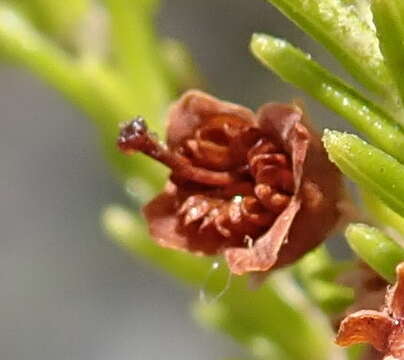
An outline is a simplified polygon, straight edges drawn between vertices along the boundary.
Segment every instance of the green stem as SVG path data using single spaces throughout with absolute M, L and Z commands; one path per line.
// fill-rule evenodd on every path
M 173 94 L 173 89 L 170 89 L 160 60 L 159 45 L 154 36 L 151 20 L 141 2 L 129 0 L 104 0 L 106 6 L 111 17 L 114 49 L 121 70 L 128 77 L 127 81 L 131 84 L 134 99 L 141 98 L 145 106 L 142 115 L 147 119 L 151 119 L 160 133 L 162 132 L 162 122 L 158 122 L 161 118 Z
M 232 331 L 241 332 L 238 336 L 249 333 L 266 337 L 278 345 L 290 358 L 295 360 L 304 359 L 321 360 L 325 358 L 330 345 L 328 335 L 318 331 L 318 324 L 316 319 L 305 315 L 305 313 L 297 310 L 296 305 L 288 303 L 270 282 L 266 283 L 253 293 L 249 286 L 249 280 L 245 277 L 232 277 L 230 286 L 217 301 L 225 306 L 232 318 L 231 323 Z M 212 271 L 212 260 L 205 257 L 198 257 L 177 251 L 161 248 L 149 239 L 142 223 L 129 212 L 117 206 L 112 206 L 104 212 L 103 223 L 107 231 L 115 241 L 130 252 L 138 257 L 145 258 L 176 277 L 199 288 L 214 297 L 225 288 L 229 278 L 228 271 L 223 266 L 216 270 Z M 293 323 L 293 329 L 289 325 Z
M 182 92 L 188 89 L 199 88 L 205 88 L 200 71 L 186 46 L 179 41 L 171 38 L 167 38 L 162 43 L 160 52 L 163 59 L 168 76 L 171 82 L 175 88 Z
M 346 70 L 360 82 L 383 97 L 392 96 L 390 88 L 391 80 L 384 64 L 378 45 L 378 41 L 373 30 L 357 16 L 352 6 L 346 6 L 339 0 L 266 0 L 275 6 L 306 32 L 329 50 L 344 66 Z
M 161 185 L 164 172 L 154 172 L 150 162 L 139 156 L 129 158 L 122 155 L 115 149 L 115 139 L 118 133 L 118 124 L 138 114 L 135 103 L 130 101 L 130 93 L 123 81 L 113 70 L 95 62 L 83 64 L 75 61 L 68 55 L 39 33 L 21 16 L 11 7 L 0 5 L 0 53 L 10 60 L 26 68 L 37 75 L 46 82 L 55 88 L 92 118 L 103 136 L 106 153 L 123 177 L 140 176 L 148 176 L 157 187 Z
M 277 344 L 260 334 L 255 333 L 256 330 L 254 326 L 247 328 L 244 321 L 238 318 L 238 314 L 231 311 L 224 301 L 220 299 L 213 303 L 207 303 L 200 301 L 196 301 L 193 307 L 193 314 L 198 322 L 209 329 L 218 330 L 231 336 L 239 343 L 246 347 L 256 359 L 268 360 L 272 359 L 281 360 L 296 360 L 285 353 Z
M 346 235 L 349 244 L 358 256 L 366 262 L 371 267 L 388 281 L 393 284 L 396 278 L 395 271 L 396 266 L 404 260 L 404 249 L 377 229 L 364 224 L 351 224 L 346 231 Z
M 359 184 L 364 189 L 374 194 L 399 215 L 404 216 L 404 166 L 395 159 L 382 151 L 368 144 L 356 136 L 335 131 L 326 130 L 323 139 L 324 144 L 331 160 L 349 177 Z
M 252 52 L 263 64 L 271 69 L 284 80 L 307 92 L 328 107 L 345 118 L 360 131 L 367 135 L 371 141 L 404 163 L 404 133 L 401 127 L 388 115 L 349 86 L 312 60 L 309 55 L 294 47 L 285 41 L 262 34 L 255 34 L 252 39 L 251 46 Z
M 116 146 L 116 140 L 119 129 L 119 124 L 141 113 L 145 106 L 141 99 L 132 99 L 131 90 L 122 75 L 100 63 L 96 61 L 87 61 L 83 63 L 77 64 L 78 69 L 75 71 L 81 71 L 86 83 L 91 88 L 91 92 L 101 108 L 103 108 L 103 116 L 99 116 L 95 118 L 97 127 L 101 133 L 101 140 L 108 158 L 121 173 L 125 178 L 138 177 L 146 179 L 150 186 L 155 190 L 161 189 L 166 178 L 167 173 L 167 169 L 158 163 L 152 161 L 141 154 L 137 154 L 129 157 L 120 153 Z
M 62 38 L 66 36 L 69 32 L 86 14 L 90 7 L 90 0 L 73 0 L 65 1 L 43 0 L 31 0 L 27 1 L 15 0 L 7 0 L 6 2 L 11 4 L 26 15 L 38 29 L 53 37 Z

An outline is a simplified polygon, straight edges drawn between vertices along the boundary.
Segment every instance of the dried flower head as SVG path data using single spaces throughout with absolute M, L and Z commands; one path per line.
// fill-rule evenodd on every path
M 292 262 L 320 243 L 333 228 L 341 215 L 336 205 L 341 197 L 341 178 L 337 169 L 329 162 L 318 136 L 309 127 L 302 111 L 297 105 L 269 103 L 261 107 L 256 115 L 245 107 L 221 101 L 200 91 L 189 91 L 171 107 L 168 117 L 167 145 L 159 143 L 148 131 L 144 121 L 139 117 L 123 128 L 118 141 L 119 148 L 126 153 L 140 151 L 168 166 L 173 171 L 164 192 L 147 205 L 144 210 L 152 236 L 161 246 L 185 250 L 207 255 L 223 253 L 232 272 L 238 274 L 255 271 L 265 271 L 271 268 Z
M 367 310 L 358 311 L 350 315 L 344 319 L 340 326 L 336 341 L 338 345 L 347 346 L 359 343 L 369 343 L 377 350 L 381 352 L 385 355 L 384 359 L 399 360 L 404 360 L 404 262 L 396 267 L 397 278 L 396 283 L 392 288 L 388 288 L 385 300 L 385 305 L 381 311 Z

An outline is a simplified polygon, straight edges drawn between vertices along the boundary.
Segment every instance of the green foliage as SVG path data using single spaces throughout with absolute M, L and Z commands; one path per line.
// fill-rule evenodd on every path
M 403 41 L 404 37 L 404 3 L 400 0 L 392 0 L 388 1 L 382 0 L 373 0 L 371 3 L 374 21 L 377 29 L 377 33 L 384 59 L 392 78 L 397 86 L 402 104 L 404 101 L 404 72 L 402 71 L 404 64 L 404 45 Z
M 335 314 L 341 313 L 346 307 L 354 302 L 354 296 L 353 289 L 339 284 L 335 282 L 336 278 L 344 271 L 348 271 L 354 265 L 349 262 L 337 262 L 332 258 L 324 246 L 320 246 L 300 260 L 296 266 L 296 273 L 299 279 L 313 301 L 321 307 L 326 313 Z
M 404 216 L 404 166 L 394 158 L 375 147 L 367 143 L 356 136 L 336 131 L 326 130 L 323 140 L 331 160 L 346 174 L 361 186 L 365 190 L 374 194 L 395 211 L 402 216 Z
M 94 59 L 82 61 L 80 57 L 74 57 L 58 46 L 43 33 L 38 31 L 15 8 L 0 3 L 0 53 L 8 61 L 24 67 L 36 74 L 64 95 L 87 114 L 93 121 L 97 127 L 107 157 L 118 171 L 119 175 L 125 179 L 135 176 L 144 177 L 157 187 L 161 187 L 165 173 L 160 166 L 145 161 L 141 156 L 128 158 L 117 151 L 115 143 L 119 123 L 123 122 L 140 113 L 149 114 L 148 121 L 152 127 L 161 127 L 161 114 L 167 103 L 168 95 L 155 100 L 155 104 L 144 104 L 140 98 L 134 96 L 133 86 L 129 86 L 124 75 L 120 73 L 110 64 L 104 63 L 99 59 Z M 151 87 L 146 78 L 136 84 L 137 91 Z M 160 109 L 157 114 L 156 109 Z
M 159 5 L 159 0 L 101 0 L 97 2 L 86 0 L 59 1 L 51 0 L 2 0 L 0 4 L 0 59 L 28 69 L 57 90 L 89 116 L 97 128 L 106 156 L 124 183 L 138 183 L 143 190 L 140 199 L 160 189 L 166 176 L 165 170 L 140 156 L 127 158 L 117 152 L 115 142 L 119 124 L 139 114 L 144 115 L 152 129 L 163 135 L 163 118 L 168 105 L 180 90 L 203 83 L 191 56 L 184 45 L 173 39 L 161 40 L 155 33 L 154 16 Z M 263 34 L 253 35 L 250 49 L 260 61 L 283 79 L 309 94 L 351 123 L 371 144 L 365 142 L 356 136 L 328 130 L 324 136 L 324 143 L 331 160 L 350 178 L 362 188 L 365 206 L 376 222 L 399 234 L 404 235 L 404 132 L 400 124 L 404 124 L 404 24 L 404 6 L 401 0 L 373 0 L 371 4 L 364 0 L 357 7 L 356 0 L 267 0 L 327 49 L 358 83 L 352 84 L 342 80 L 302 51 L 285 41 Z M 337 284 L 336 280 L 341 271 L 349 269 L 352 263 L 336 262 L 323 247 L 307 255 L 292 269 L 275 274 L 256 291 L 251 291 L 247 278 L 233 277 L 228 288 L 229 275 L 223 266 L 212 271 L 212 260 L 160 248 L 149 239 L 144 225 L 137 215 L 118 206 L 111 206 L 103 213 L 103 225 L 114 241 L 136 256 L 147 260 L 184 282 L 203 290 L 208 300 L 198 302 L 193 306 L 194 315 L 202 324 L 228 334 L 247 348 L 255 359 L 273 359 L 284 360 L 344 358 L 359 359 L 362 348 L 355 348 L 346 353 L 333 347 L 331 331 L 322 314 L 313 307 L 313 302 L 326 313 L 338 313 L 354 300 L 352 289 Z M 404 248 L 377 229 L 363 224 L 353 224 L 345 231 L 348 242 L 356 254 L 390 282 L 394 282 L 394 267 L 404 259 Z M 85 27 L 88 18 L 96 15 L 95 9 L 106 17 L 105 36 L 97 36 L 98 45 L 106 50 L 104 54 L 90 51 L 89 43 L 77 47 L 79 29 Z M 292 275 L 298 279 L 301 289 Z
M 364 191 L 362 193 L 362 197 L 366 205 L 367 209 L 373 217 L 379 221 L 379 223 L 391 228 L 397 231 L 402 235 L 404 235 L 404 218 L 399 215 L 395 212 L 376 196 L 374 194 Z
M 390 238 L 385 235 L 379 230 L 364 224 L 351 224 L 346 231 L 346 236 L 351 247 L 361 258 L 388 281 L 394 284 L 396 277 L 395 272 L 395 268 L 400 262 L 404 261 L 404 249 Z
M 391 80 L 378 47 L 378 41 L 374 32 L 358 15 L 352 6 L 345 6 L 341 0 L 266 0 L 279 9 L 301 28 L 329 50 L 342 64 L 349 73 L 369 88 L 384 97 L 392 95 L 387 92 Z
M 285 355 L 282 359 L 298 360 L 306 358 L 323 360 L 331 347 L 328 336 L 329 330 L 320 317 L 306 314 L 310 307 L 306 304 L 297 305 L 282 296 L 276 283 L 268 282 L 257 290 L 252 291 L 248 279 L 244 277 L 231 277 L 231 286 L 219 298 L 215 299 L 226 286 L 229 280 L 229 275 L 227 270 L 224 266 L 212 271 L 213 260 L 159 247 L 150 240 L 144 228 L 142 221 L 130 212 L 118 206 L 112 206 L 105 210 L 103 217 L 103 223 L 110 236 L 119 244 L 133 254 L 146 259 L 183 281 L 199 288 L 206 293 L 207 301 L 197 304 L 195 309 L 196 315 L 204 324 L 223 330 L 239 341 L 251 348 L 258 337 L 262 337 L 276 344 Z M 286 291 L 291 291 L 293 287 L 292 282 L 282 281 L 283 286 L 289 286 Z M 300 335 L 291 337 L 292 333 Z
M 43 0 L 3 0 L 2 2 L 7 3 L 17 8 L 27 16 L 37 28 L 46 32 L 53 37 L 63 38 L 78 25 L 90 8 L 91 0 L 73 0 L 65 1 Z
M 254 34 L 251 43 L 252 52 L 264 65 L 269 67 L 284 80 L 307 92 L 337 113 L 345 117 L 352 125 L 365 134 L 376 144 L 386 151 L 392 154 L 404 162 L 404 134 L 400 126 L 382 110 L 328 71 L 312 60 L 310 56 L 302 52 L 285 41 L 261 34 Z
M 164 112 L 174 92 L 169 86 L 166 76 L 163 71 L 163 66 L 160 60 L 160 48 L 154 33 L 154 29 L 147 12 L 141 2 L 129 0 L 103 0 L 110 16 L 113 41 L 112 45 L 114 54 L 118 63 L 120 70 L 127 80 L 127 84 L 132 88 L 134 100 L 138 100 L 136 110 L 147 119 L 153 119 L 154 128 L 161 134 L 162 132 L 162 121 Z

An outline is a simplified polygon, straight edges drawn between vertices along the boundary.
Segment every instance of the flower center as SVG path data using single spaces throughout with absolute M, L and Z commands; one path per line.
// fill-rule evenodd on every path
M 200 234 L 206 232 L 212 235 L 212 231 L 225 243 L 229 241 L 233 244 L 249 246 L 271 226 L 278 215 L 287 207 L 294 190 L 294 181 L 289 156 L 257 128 L 237 118 L 228 116 L 215 116 L 203 122 L 203 125 L 196 129 L 192 137 L 184 140 L 179 147 L 169 149 L 149 133 L 143 120 L 138 118 L 122 128 L 117 144 L 125 154 L 140 151 L 163 163 L 172 170 L 171 180 L 177 185 L 178 199 L 178 208 L 177 213 L 185 230 Z

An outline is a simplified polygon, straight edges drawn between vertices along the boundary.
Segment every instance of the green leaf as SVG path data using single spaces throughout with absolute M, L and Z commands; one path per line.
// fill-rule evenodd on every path
M 373 30 L 356 14 L 353 6 L 345 6 L 341 0 L 266 0 L 275 6 L 306 32 L 328 49 L 344 66 L 346 70 L 350 73 L 360 82 L 383 97 L 391 95 L 390 85 L 391 81 L 378 46 L 378 41 Z
M 401 127 L 386 113 L 346 84 L 311 59 L 309 55 L 294 47 L 285 41 L 263 34 L 255 34 L 252 39 L 251 46 L 252 52 L 263 64 L 271 69 L 285 81 L 289 82 L 308 93 L 334 111 L 345 118 L 360 131 L 367 135 L 371 141 L 404 163 L 404 133 Z
M 326 280 L 330 280 L 334 278 L 340 268 L 337 263 L 331 257 L 326 247 L 324 245 L 316 248 L 308 253 L 298 262 L 296 266 L 300 274 L 304 274 L 305 277 L 321 279 Z
M 404 217 L 402 217 L 392 210 L 378 198 L 372 194 L 365 191 L 361 191 L 362 197 L 366 205 L 366 209 L 380 222 L 384 225 L 392 228 L 404 235 Z
M 354 291 L 352 288 L 345 286 L 336 284 L 336 283 L 319 279 L 305 279 L 304 284 L 310 296 L 313 300 L 321 309 L 327 313 L 332 314 L 338 314 L 342 312 L 350 305 L 354 303 L 355 297 Z
M 404 249 L 391 239 L 385 235 L 379 230 L 364 224 L 351 224 L 346 231 L 346 236 L 349 244 L 356 254 L 373 269 L 391 283 L 395 283 L 395 267 L 404 260 Z
M 341 170 L 344 173 L 366 190 L 374 194 L 399 215 L 404 216 L 404 166 L 394 158 L 373 146 L 368 144 L 355 135 L 334 131 L 326 130 L 323 137 L 323 141 L 330 158 Z
M 404 17 L 404 2 L 401 0 L 371 0 L 371 5 L 374 21 L 377 29 L 377 33 L 383 55 L 391 76 L 398 88 L 402 103 L 404 103 Z

